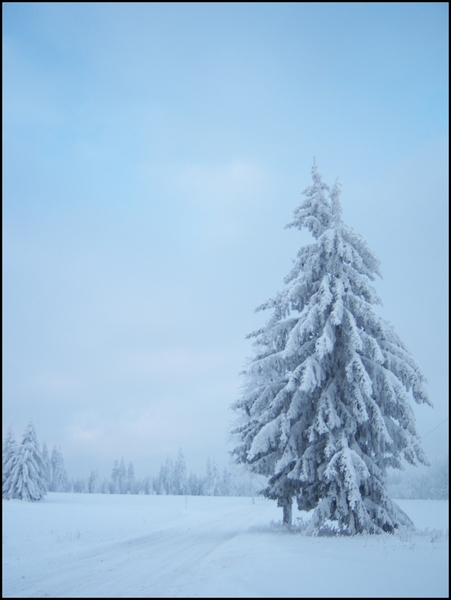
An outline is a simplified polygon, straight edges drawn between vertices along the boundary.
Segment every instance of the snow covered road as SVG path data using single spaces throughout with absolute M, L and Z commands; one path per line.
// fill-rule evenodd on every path
M 448 503 L 443 501 L 399 501 L 420 527 L 432 529 L 427 534 L 408 536 L 360 536 L 353 538 L 310 538 L 286 533 L 270 524 L 271 520 L 280 521 L 281 511 L 274 503 L 258 498 L 253 505 L 250 498 L 62 494 L 50 493 L 41 503 L 3 501 L 3 597 L 303 597 L 425 597 L 447 597 L 448 555 L 446 534 L 431 531 L 448 528 Z

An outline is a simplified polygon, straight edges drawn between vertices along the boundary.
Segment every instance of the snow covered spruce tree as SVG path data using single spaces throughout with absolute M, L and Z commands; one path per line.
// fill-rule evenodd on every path
M 41 499 L 47 492 L 45 464 L 37 442 L 36 435 L 32 422 L 30 422 L 26 429 L 21 443 L 12 445 L 8 459 L 3 467 L 5 471 L 5 479 L 2 486 L 2 497 L 8 499 L 18 499 L 30 501 L 36 501 Z
M 315 510 L 306 532 L 316 534 L 330 519 L 346 534 L 390 532 L 400 526 L 412 527 L 410 519 L 388 496 L 385 484 L 386 467 L 402 468 L 402 457 L 412 464 L 428 464 L 415 429 L 415 422 L 410 400 L 431 405 L 424 387 L 425 379 L 418 366 L 389 323 L 375 313 L 373 306 L 381 303 L 370 282 L 380 275 L 379 262 L 364 240 L 342 221 L 338 183 L 331 189 L 324 184 L 315 164 L 312 170 L 313 184 L 303 192 L 305 199 L 294 212 L 294 219 L 287 227 L 307 228 L 315 242 L 300 249 L 291 271 L 285 279 L 286 287 L 255 310 L 273 309 L 273 314 L 266 326 L 248 335 L 255 338 L 255 355 L 243 373 L 245 380 L 243 397 L 232 406 L 239 416 L 232 433 L 238 443 L 232 453 L 238 463 L 244 463 L 251 471 L 269 477 L 263 496 L 276 500 L 283 509 L 283 522 L 291 527 L 292 500 L 296 497 L 299 510 Z

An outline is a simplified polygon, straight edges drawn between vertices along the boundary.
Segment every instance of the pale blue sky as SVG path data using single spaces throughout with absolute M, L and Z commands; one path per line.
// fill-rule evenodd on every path
M 233 415 L 228 407 L 239 396 L 239 372 L 253 349 L 245 336 L 270 315 L 255 315 L 252 309 L 280 289 L 300 244 L 309 239 L 294 230 L 283 230 L 309 181 L 313 155 L 326 183 L 342 182 L 343 219 L 361 234 L 381 260 L 384 279 L 375 285 L 385 305 L 379 312 L 391 322 L 426 374 L 435 409 L 416 408 L 419 432 L 423 436 L 448 416 L 448 3 L 289 3 L 285 4 L 3 3 L 3 420 L 20 436 L 28 420 L 33 418 L 40 441 L 61 445 L 70 476 L 86 475 L 95 466 L 108 476 L 115 458 L 133 461 L 137 476 L 154 474 L 168 453 L 174 457 L 182 446 L 190 470 L 202 471 L 208 456 L 224 466 L 227 462 L 227 432 Z M 430 457 L 447 453 L 446 423 L 423 440 Z

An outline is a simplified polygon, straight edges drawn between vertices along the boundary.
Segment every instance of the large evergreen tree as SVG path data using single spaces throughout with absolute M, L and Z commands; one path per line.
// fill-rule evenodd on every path
M 295 211 L 293 220 L 287 227 L 306 228 L 313 236 L 314 242 L 301 248 L 285 281 L 286 287 L 255 310 L 273 309 L 273 315 L 265 326 L 249 336 L 254 338 L 255 355 L 245 370 L 244 396 L 232 406 L 240 416 L 233 430 L 237 443 L 233 453 L 237 462 L 247 464 L 251 471 L 269 476 L 264 495 L 277 501 L 283 509 L 283 521 L 290 526 L 292 499 L 296 497 L 299 510 L 315 509 L 307 531 L 318 532 L 328 519 L 337 522 L 340 530 L 347 533 L 392 531 L 401 525 L 412 526 L 411 521 L 389 497 L 385 485 L 386 467 L 402 468 L 402 457 L 412 464 L 427 463 L 416 430 L 410 400 L 431 405 L 424 388 L 425 379 L 418 366 L 389 323 L 377 315 L 373 306 L 381 303 L 371 283 L 380 272 L 378 260 L 361 237 L 342 221 L 338 183 L 331 189 L 323 183 L 315 165 L 312 170 L 313 184 L 304 191 L 305 199 Z

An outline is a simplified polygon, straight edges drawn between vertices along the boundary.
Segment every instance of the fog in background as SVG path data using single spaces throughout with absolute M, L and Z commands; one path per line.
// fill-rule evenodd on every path
M 313 156 L 326 183 L 342 182 L 343 220 L 364 237 L 381 262 L 383 279 L 374 284 L 384 304 L 377 312 L 390 321 L 425 373 L 434 409 L 415 406 L 418 430 L 429 458 L 443 457 L 448 448 L 448 357 L 448 3 L 309 3 L 277 4 L 3 3 L 3 433 L 11 422 L 18 439 L 32 418 L 40 441 L 61 446 L 69 477 L 87 476 L 92 467 L 109 476 L 115 458 L 133 462 L 137 477 L 155 473 L 168 454 L 175 458 L 181 446 L 189 469 L 202 473 L 208 456 L 221 467 L 228 464 L 228 432 L 234 416 L 229 406 L 240 396 L 240 372 L 253 350 L 245 336 L 268 320 L 270 312 L 254 314 L 254 308 L 280 289 L 301 244 L 309 242 L 309 235 L 285 228 L 311 179 Z

